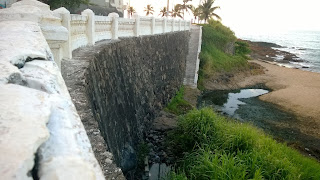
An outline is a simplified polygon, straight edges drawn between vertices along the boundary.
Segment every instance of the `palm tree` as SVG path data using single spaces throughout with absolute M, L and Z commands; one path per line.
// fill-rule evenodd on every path
M 154 15 L 153 14 L 154 11 L 153 8 L 150 4 L 146 6 L 144 10 L 146 12 L 146 16 L 148 16 L 150 14 Z
M 191 0 L 183 0 L 183 4 L 179 4 L 179 6 L 183 13 L 183 20 L 184 18 L 184 13 L 186 12 L 190 13 L 188 11 L 189 8 L 191 11 L 192 5 L 186 4 L 190 1 L 193 1 Z
M 217 9 L 221 9 L 220 8 L 219 6 L 212 7 L 214 2 L 216 1 L 214 0 L 206 0 L 202 3 L 203 4 L 199 6 L 201 15 L 200 14 L 200 18 L 205 20 L 206 23 L 207 21 L 207 20 L 213 16 L 217 18 L 218 20 L 222 20 L 220 19 L 222 18 L 213 12 Z
M 167 11 L 167 9 L 168 8 L 164 7 L 160 10 L 160 14 L 158 14 L 162 16 L 161 17 L 167 16 L 166 15 Z
M 173 7 L 175 8 L 171 11 L 171 16 L 174 17 L 178 17 L 183 18 L 181 14 L 181 9 L 179 4 L 177 4 Z
M 127 10 L 128 12 L 130 17 L 132 17 L 133 13 L 135 13 L 136 12 L 134 8 L 131 6 L 130 7 L 129 6 Z
M 194 20 L 194 24 L 196 20 L 198 17 L 198 24 L 199 22 L 199 16 L 201 15 L 200 8 L 201 7 L 194 8 L 196 7 L 192 6 L 191 10 L 193 14 L 194 18 L 195 21 Z

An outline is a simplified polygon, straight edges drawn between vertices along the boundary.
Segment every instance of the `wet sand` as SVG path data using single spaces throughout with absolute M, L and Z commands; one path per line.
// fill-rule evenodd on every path
M 243 87 L 260 83 L 264 83 L 268 87 L 272 89 L 273 91 L 260 97 L 261 100 L 278 105 L 284 109 L 282 110 L 290 111 L 298 117 L 298 122 L 291 124 L 284 124 L 281 126 L 288 126 L 299 129 L 301 133 L 320 138 L 320 73 L 309 72 L 298 69 L 292 69 L 278 66 L 278 65 L 267 62 L 254 60 L 253 62 L 258 64 L 265 68 L 265 74 L 247 77 L 237 83 L 239 86 Z M 320 140 L 317 144 L 313 144 L 316 146 L 320 146 Z

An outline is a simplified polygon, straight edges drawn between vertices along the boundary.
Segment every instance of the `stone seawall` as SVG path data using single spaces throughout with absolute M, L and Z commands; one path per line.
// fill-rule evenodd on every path
M 175 93 L 182 84 L 185 72 L 186 57 L 188 52 L 189 32 L 185 31 L 181 32 L 169 33 L 160 35 L 146 36 L 130 38 L 124 38 L 115 42 L 105 45 L 98 45 L 95 47 L 96 53 L 93 58 L 86 73 L 86 86 L 87 94 L 91 102 L 93 114 L 98 122 L 102 133 L 106 141 L 109 148 L 114 155 L 116 163 L 121 167 L 124 172 L 131 170 L 135 167 L 137 159 L 137 147 L 143 140 L 143 135 L 145 131 L 149 127 L 157 112 L 164 107 L 175 94 Z

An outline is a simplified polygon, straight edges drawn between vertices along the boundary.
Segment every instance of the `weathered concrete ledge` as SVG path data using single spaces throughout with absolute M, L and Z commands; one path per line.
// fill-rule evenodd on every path
M 0 23 L 0 33 L 2 37 L 0 44 L 0 130 L 0 170 L 1 178 L 8 180 L 13 179 L 32 179 L 30 171 L 32 170 L 35 164 L 35 154 L 37 154 L 39 161 L 36 166 L 38 170 L 37 176 L 41 179 L 104 179 L 101 169 L 92 152 L 91 146 L 78 114 L 73 104 L 58 67 L 54 61 L 52 54 L 44 36 L 37 22 L 19 21 L 6 21 Z

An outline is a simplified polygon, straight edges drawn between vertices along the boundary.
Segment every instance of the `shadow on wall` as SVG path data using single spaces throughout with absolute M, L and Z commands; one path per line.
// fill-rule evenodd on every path
M 123 172 L 125 173 L 135 168 L 137 159 L 137 147 L 143 140 L 143 134 L 150 126 L 155 116 L 169 101 L 175 94 L 178 89 L 182 84 L 185 72 L 186 57 L 188 52 L 189 31 L 181 31 L 183 32 L 168 33 L 160 35 L 146 36 L 130 38 L 125 38 L 110 44 L 102 46 L 97 45 L 94 59 L 90 61 L 90 65 L 86 74 L 86 85 L 87 94 L 91 102 L 93 112 L 109 148 L 114 155 L 116 164 L 121 167 Z

